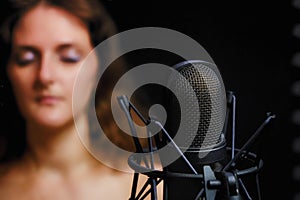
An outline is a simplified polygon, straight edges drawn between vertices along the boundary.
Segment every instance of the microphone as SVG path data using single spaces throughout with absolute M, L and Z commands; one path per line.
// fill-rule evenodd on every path
M 165 105 L 168 114 L 165 126 L 155 119 L 145 119 L 128 99 L 125 95 L 118 98 L 119 103 L 127 117 L 136 146 L 137 152 L 143 154 L 132 154 L 128 159 L 128 164 L 135 172 L 130 200 L 144 199 L 150 193 L 152 200 L 157 200 L 157 185 L 163 182 L 163 200 L 195 200 L 204 198 L 208 200 L 219 199 L 231 199 L 238 200 L 242 199 L 241 190 L 246 199 L 252 199 L 243 181 L 243 176 L 255 175 L 256 183 L 256 199 L 261 199 L 259 186 L 258 173 L 262 166 L 262 160 L 253 153 L 248 150 L 264 128 L 275 116 L 269 113 L 267 118 L 241 149 L 235 149 L 235 95 L 231 92 L 226 92 L 222 78 L 216 65 L 202 60 L 189 60 L 177 64 L 172 67 L 179 73 L 172 73 L 169 78 L 167 88 L 174 93 L 165 93 Z M 148 148 L 142 148 L 138 140 L 131 114 L 131 109 L 137 114 L 146 125 L 154 124 L 160 127 L 161 133 L 154 135 L 155 146 L 150 133 L 148 139 Z M 231 148 L 226 146 L 226 131 L 231 118 L 232 140 Z M 139 174 L 147 175 L 149 179 L 136 195 Z M 163 170 L 155 169 L 154 156 L 157 152 Z M 151 188 L 146 191 L 148 184 Z
M 180 75 L 170 76 L 168 88 L 176 94 L 176 98 L 172 95 L 166 95 L 166 105 L 168 116 L 165 127 L 170 136 L 174 138 L 176 133 L 182 135 L 181 140 L 175 142 L 193 166 L 198 174 L 203 174 L 203 165 L 209 165 L 214 170 L 221 170 L 221 162 L 226 159 L 226 143 L 223 131 L 226 114 L 226 94 L 224 84 L 220 73 L 214 64 L 199 60 L 192 60 L 179 63 L 172 67 L 180 73 Z M 173 200 L 182 199 L 195 199 L 202 185 L 201 180 L 192 178 L 171 178 L 164 181 L 164 198 Z M 195 174 L 180 156 L 179 158 L 164 169 L 166 173 L 188 173 Z M 156 142 L 161 146 L 165 146 L 168 142 L 164 139 Z M 164 157 L 169 155 L 159 155 L 163 157 L 160 161 L 164 162 Z M 180 123 L 184 124 L 181 129 L 177 127 Z M 193 88 L 190 90 L 186 89 L 189 87 Z M 195 129 L 191 128 L 193 125 Z

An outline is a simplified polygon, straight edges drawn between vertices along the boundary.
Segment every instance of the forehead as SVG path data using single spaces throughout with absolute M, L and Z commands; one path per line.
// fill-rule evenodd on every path
M 92 47 L 91 46 L 90 35 L 88 30 L 85 24 L 77 17 L 71 13 L 60 8 L 44 5 L 39 5 L 25 13 L 20 19 L 16 25 L 14 29 L 12 39 L 14 45 L 34 45 L 42 47 L 49 47 L 57 45 L 61 43 L 70 43 L 75 42 L 88 48 Z

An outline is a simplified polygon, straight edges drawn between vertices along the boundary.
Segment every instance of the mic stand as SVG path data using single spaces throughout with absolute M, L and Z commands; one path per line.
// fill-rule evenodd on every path
M 234 169 L 239 159 L 243 158 L 249 154 L 250 147 L 256 140 L 265 126 L 270 122 L 270 120 L 276 117 L 270 113 L 267 113 L 267 118 L 250 138 L 243 146 L 233 158 L 228 162 L 221 172 L 216 172 L 214 173 L 210 166 L 203 166 L 205 186 L 206 200 L 215 199 L 217 189 L 220 190 L 222 194 L 222 199 L 233 200 L 241 200 L 242 198 L 239 192 L 239 182 L 242 186 L 242 190 L 247 194 L 248 199 L 252 200 L 251 199 L 247 192 L 245 187 L 243 187 L 243 183 L 239 175 L 240 175 L 237 170 L 229 171 L 231 167 Z M 260 195 L 260 191 L 258 191 L 259 199 L 261 199 Z M 262 160 L 259 164 L 259 166 L 262 166 Z M 257 189 L 259 190 L 259 186 Z M 255 177 L 258 178 L 258 176 Z
M 265 126 L 270 122 L 270 120 L 275 118 L 275 115 L 270 114 L 272 113 L 267 113 L 267 118 L 256 131 L 244 145 L 236 155 L 235 155 L 233 159 L 232 158 L 228 164 L 223 168 L 223 172 L 224 171 L 228 170 L 231 166 L 234 166 L 238 159 L 239 159 L 244 155 L 248 153 L 250 149 L 250 147 L 256 140 Z
M 139 117 L 143 122 L 147 126 L 150 122 L 143 117 L 133 105 L 129 102 L 128 98 L 124 95 L 119 97 L 118 96 L 118 101 L 125 114 L 129 124 L 133 138 L 136 149 L 136 153 L 145 153 L 138 139 L 136 131 L 132 117 L 130 113 L 131 107 L 134 111 Z M 133 200 L 146 197 L 150 192 L 151 192 L 151 199 L 156 200 L 157 200 L 157 195 L 156 186 L 157 182 L 156 181 L 152 179 L 152 180 L 148 179 L 147 183 L 145 184 L 138 195 L 136 195 L 137 190 L 136 192 L 138 182 L 139 174 L 136 170 L 134 174 L 134 175 L 132 188 L 131 193 L 129 200 Z M 152 143 L 148 136 L 149 152 L 152 152 L 152 147 L 153 149 Z M 151 184 L 151 191 L 149 189 L 143 196 L 143 194 L 146 189 L 147 185 Z M 142 157 L 146 166 L 149 167 L 147 160 L 143 157 Z M 151 159 L 151 168 L 153 168 L 153 159 Z M 138 162 L 140 163 L 142 158 L 138 158 Z
M 184 161 L 195 175 L 199 174 L 191 164 L 183 153 L 179 148 L 165 129 L 159 121 L 153 119 L 149 120 L 146 120 L 142 115 L 128 99 L 127 96 L 123 95 L 118 97 L 118 101 L 126 116 L 132 133 L 133 135 L 134 142 L 137 150 L 137 153 L 146 153 L 150 152 L 151 166 L 151 170 L 154 170 L 153 149 L 152 141 L 150 137 L 150 134 L 148 134 L 148 144 L 149 148 L 148 152 L 145 152 L 142 147 L 138 139 L 136 131 L 130 112 L 131 107 L 135 113 L 136 113 L 146 126 L 150 124 L 152 122 L 159 126 L 163 133 L 174 147 L 175 149 L 180 155 L 184 160 Z M 142 193 L 145 190 L 147 185 L 151 183 L 151 190 L 152 188 L 151 197 L 152 200 L 156 200 L 157 198 L 157 190 L 156 192 L 157 181 L 156 181 L 152 178 L 153 179 L 148 179 L 147 183 L 144 186 L 141 191 Z M 134 200 L 139 199 L 139 197 L 143 194 L 141 193 L 140 193 L 135 197 L 138 180 L 138 177 L 139 173 L 135 172 L 134 177 L 132 191 L 131 196 L 129 200 Z M 147 195 L 149 194 L 149 191 L 142 196 L 142 199 Z M 144 158 L 144 162 L 147 166 L 147 162 Z
M 234 148 L 235 131 L 234 133 L 235 118 L 233 113 L 233 125 L 232 140 L 233 142 L 231 150 L 231 159 L 221 171 L 215 172 L 212 169 L 209 165 L 203 165 L 203 174 L 198 174 L 197 172 L 167 132 L 161 124 L 161 123 L 155 120 L 146 120 L 130 102 L 125 95 L 118 97 L 119 103 L 127 118 L 130 126 L 137 153 L 150 153 L 150 166 L 145 157 L 133 154 L 128 159 L 128 163 L 131 168 L 135 170 L 130 200 L 140 200 L 145 198 L 151 192 L 151 200 L 157 200 L 157 193 L 156 186 L 163 180 L 167 178 L 181 177 L 184 178 L 188 177 L 203 180 L 203 184 L 204 188 L 201 189 L 195 199 L 198 200 L 202 198 L 205 192 L 205 200 L 214 200 L 215 198 L 225 200 L 239 200 L 243 199 L 240 194 L 239 190 L 241 189 L 246 195 L 249 200 L 252 200 L 242 181 L 241 176 L 256 173 L 256 179 L 258 195 L 258 199 L 261 199 L 260 194 L 260 189 L 258 183 L 258 172 L 262 167 L 263 163 L 260 158 L 257 164 L 246 169 L 240 170 L 235 168 L 238 162 L 241 158 L 256 160 L 257 160 L 257 156 L 249 151 L 251 146 L 258 137 L 263 129 L 275 116 L 269 113 L 267 118 L 250 138 L 243 146 L 240 150 Z M 152 122 L 159 126 L 162 132 L 180 155 L 194 174 L 164 172 L 164 171 L 155 170 L 154 167 L 153 153 L 156 149 L 153 147 L 152 140 L 150 136 L 148 128 L 147 127 L 148 139 L 148 145 L 149 147 L 147 151 L 143 149 L 139 141 L 130 112 L 131 108 L 140 118 L 146 126 Z M 139 176 L 139 171 L 148 176 L 148 180 L 137 195 L 136 194 L 137 185 Z M 235 97 L 231 92 L 231 103 L 233 103 L 233 111 L 235 114 Z M 141 160 L 143 160 L 146 167 L 140 165 Z M 147 185 L 151 185 L 151 189 L 146 191 Z M 236 155 L 233 154 L 237 151 Z
M 231 172 L 213 172 L 213 171 L 210 166 L 204 166 L 203 169 L 205 188 L 206 199 L 209 200 L 214 200 L 216 196 L 217 191 L 221 191 L 221 198 L 225 200 L 242 200 L 242 198 L 239 192 L 238 181 L 237 183 L 238 178 L 236 174 Z M 195 200 L 201 197 L 203 195 L 201 194 L 200 196 L 199 194 Z M 217 175 L 218 179 L 216 177 Z

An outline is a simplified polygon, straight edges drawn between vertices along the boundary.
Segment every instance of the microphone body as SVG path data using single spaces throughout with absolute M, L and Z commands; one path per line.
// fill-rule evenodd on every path
M 222 167 L 222 162 L 226 161 L 226 140 L 225 142 L 223 131 L 226 113 L 226 94 L 223 82 L 217 67 L 213 64 L 197 60 L 194 61 L 186 61 L 178 64 L 173 67 L 181 74 L 181 77 L 171 77 L 169 81 L 169 88 L 176 93 L 176 98 L 173 96 L 168 96 L 165 98 L 168 117 L 166 124 L 166 129 L 173 139 L 176 136 L 175 133 L 184 135 L 183 141 L 177 141 L 176 143 L 182 151 L 188 160 L 195 169 L 197 174 L 191 170 L 184 160 L 180 157 L 175 161 L 163 168 L 166 174 L 180 174 L 203 175 L 203 166 L 208 165 L 215 171 L 220 171 Z M 192 176 L 182 177 L 175 177 L 167 178 L 164 182 L 164 200 L 195 199 L 199 193 L 204 187 L 203 180 Z M 190 132 L 190 126 L 197 126 L 196 132 Z M 178 105 L 178 97 L 183 99 L 184 105 Z M 186 123 L 182 129 L 178 128 L 180 123 Z M 163 165 L 164 159 L 167 155 L 160 155 Z M 161 146 L 168 145 L 166 139 Z M 170 150 L 166 152 L 172 152 L 172 146 L 169 146 Z M 192 91 L 185 89 L 192 86 Z M 196 99 L 190 97 L 196 94 Z M 197 124 L 192 124 L 197 121 Z

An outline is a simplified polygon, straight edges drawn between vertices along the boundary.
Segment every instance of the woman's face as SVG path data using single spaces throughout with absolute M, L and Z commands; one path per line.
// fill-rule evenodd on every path
M 39 5 L 26 13 L 18 22 L 14 29 L 12 39 L 12 51 L 10 61 L 7 70 L 19 108 L 27 123 L 51 127 L 60 127 L 69 123 L 73 123 L 72 102 L 72 93 L 77 73 L 85 57 L 93 48 L 91 44 L 90 37 L 87 27 L 77 17 L 62 9 L 43 5 Z M 84 110 L 89 98 L 84 98 L 90 95 L 91 90 L 94 86 L 94 81 L 97 68 L 96 56 L 91 68 L 90 73 L 86 73 L 85 79 L 90 81 L 82 81 L 84 90 L 82 95 L 83 99 L 82 106 Z

